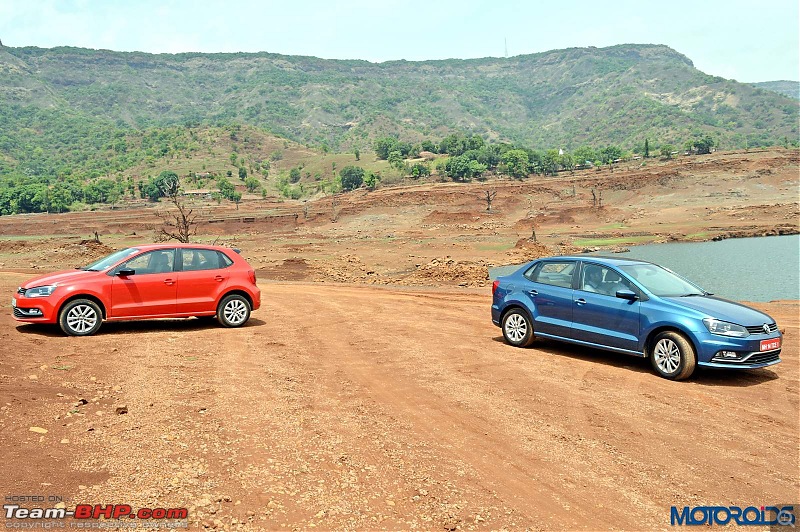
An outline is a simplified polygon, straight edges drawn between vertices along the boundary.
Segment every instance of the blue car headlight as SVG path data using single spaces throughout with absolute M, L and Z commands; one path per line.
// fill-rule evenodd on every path
M 740 325 L 722 321 L 711 318 L 707 318 L 702 320 L 708 331 L 713 334 L 732 337 L 747 337 L 749 334 L 746 328 Z
M 51 295 L 57 286 L 55 285 L 48 285 L 46 286 L 41 286 L 28 289 L 25 292 L 25 297 L 35 298 L 36 297 L 46 297 Z

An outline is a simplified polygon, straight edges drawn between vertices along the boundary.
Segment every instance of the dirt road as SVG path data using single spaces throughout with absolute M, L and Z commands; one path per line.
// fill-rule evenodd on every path
M 137 507 L 188 507 L 190 527 L 261 529 L 521 529 L 544 530 L 669 528 L 670 506 L 796 504 L 798 497 L 798 302 L 761 304 L 786 331 L 782 365 L 746 373 L 700 371 L 688 382 L 674 383 L 654 376 L 645 360 L 542 342 L 526 350 L 507 347 L 489 318 L 489 289 L 406 289 L 330 284 L 262 283 L 263 305 L 245 329 L 225 330 L 193 320 L 106 324 L 97 337 L 62 338 L 54 329 L 15 324 L 6 301 L 0 313 L 0 443 L 5 463 L 0 492 L 6 494 L 58 494 L 73 503 L 127 503 Z M 25 275 L 1 273 L 0 293 L 9 294 Z

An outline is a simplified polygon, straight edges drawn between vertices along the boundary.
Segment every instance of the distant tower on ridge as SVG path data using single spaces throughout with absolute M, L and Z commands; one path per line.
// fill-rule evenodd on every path
M 504 37 L 505 47 L 505 57 L 508 58 L 508 51 L 507 42 L 507 38 Z

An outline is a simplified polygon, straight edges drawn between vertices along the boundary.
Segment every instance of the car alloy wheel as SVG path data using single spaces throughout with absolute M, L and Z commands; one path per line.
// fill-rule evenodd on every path
M 505 340 L 510 344 L 517 347 L 524 347 L 530 344 L 534 340 L 533 330 L 530 320 L 525 312 L 521 309 L 515 308 L 508 312 L 503 319 L 502 325 L 502 329 Z
M 677 380 L 685 379 L 692 375 L 696 367 L 697 359 L 695 350 L 690 341 L 680 333 L 673 331 L 666 331 L 656 335 L 650 356 L 652 365 L 655 371 L 661 376 L 668 379 Z
M 678 368 L 680 364 L 680 351 L 675 343 L 671 339 L 664 338 L 657 342 L 654 351 L 655 362 L 661 371 L 668 374 L 674 373 Z
M 94 334 L 99 328 L 102 322 L 102 312 L 96 303 L 92 301 L 84 299 L 79 299 L 67 303 L 61 311 L 59 318 L 59 324 L 61 328 L 66 334 L 74 336 L 86 336 Z
M 238 327 L 247 322 L 250 316 L 251 310 L 249 303 L 243 296 L 236 294 L 232 294 L 224 298 L 219 305 L 217 315 L 218 320 L 224 327 Z

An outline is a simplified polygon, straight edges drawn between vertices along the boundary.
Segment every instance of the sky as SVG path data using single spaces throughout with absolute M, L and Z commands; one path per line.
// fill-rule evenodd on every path
M 602 47 L 628 43 L 666 45 L 687 56 L 703 72 L 742 82 L 800 80 L 800 2 L 796 0 L 677 0 L 658 2 L 651 0 L 427 0 L 159 0 L 0 0 L 0 42 L 9 47 L 35 46 L 45 48 L 64 46 L 156 53 L 202 52 L 265 52 L 336 59 L 362 59 L 374 62 L 404 59 L 410 61 L 435 59 L 513 56 L 573 47 Z

